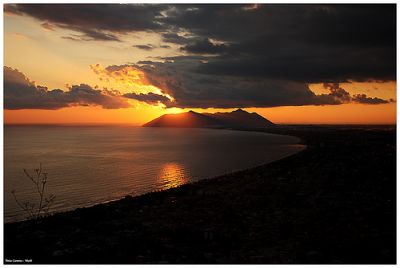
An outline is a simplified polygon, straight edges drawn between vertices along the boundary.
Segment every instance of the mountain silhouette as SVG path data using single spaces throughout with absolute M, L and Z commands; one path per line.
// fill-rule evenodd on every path
M 185 113 L 175 114 L 165 114 L 143 125 L 146 127 L 166 127 L 207 128 L 262 128 L 275 125 L 270 121 L 256 113 L 250 113 L 241 109 L 239 109 L 232 112 L 222 113 L 198 113 L 191 111 Z

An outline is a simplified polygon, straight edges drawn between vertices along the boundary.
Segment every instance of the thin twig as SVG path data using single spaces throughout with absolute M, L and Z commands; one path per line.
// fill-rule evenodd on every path
M 35 185 L 36 191 L 39 195 L 39 205 L 36 210 L 34 209 L 35 205 L 34 203 L 27 202 L 23 204 L 19 201 L 15 193 L 15 190 L 11 191 L 14 198 L 19 207 L 29 214 L 29 218 L 33 219 L 37 219 L 44 214 L 47 214 L 55 198 L 52 194 L 45 198 L 45 188 L 47 181 L 47 173 L 43 172 L 42 165 L 40 162 L 39 169 L 33 169 L 36 174 L 36 178 L 32 175 L 25 169 L 23 169 L 24 173 L 31 182 Z
M 16 196 L 15 191 L 12 191 L 12 196 L 13 194 L 14 199 L 20 208 L 31 215 L 29 216 L 31 217 L 35 216 L 34 215 L 32 211 L 33 210 L 28 209 L 28 206 L 25 206 L 21 204 L 18 200 Z

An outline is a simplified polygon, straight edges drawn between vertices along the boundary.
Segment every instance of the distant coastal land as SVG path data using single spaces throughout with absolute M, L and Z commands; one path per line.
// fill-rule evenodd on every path
M 222 112 L 214 113 L 198 113 L 193 111 L 177 114 L 165 114 L 143 125 L 145 127 L 173 127 L 206 128 L 264 128 L 274 126 L 274 124 L 270 121 L 256 113 L 250 113 L 242 109 L 238 109 L 232 112 L 220 113 Z
M 58 214 L 40 220 L 5 224 L 4 231 L 5 259 L 32 259 L 32 263 L 76 263 L 121 263 L 163 264 L 167 263 L 184 264 L 214 263 L 291 264 L 394 264 L 396 260 L 396 145 L 395 126 L 280 126 L 267 131 L 274 133 L 300 137 L 307 145 L 307 149 L 289 157 L 263 166 L 185 185 L 176 188 L 135 197 L 128 196 L 118 201 Z

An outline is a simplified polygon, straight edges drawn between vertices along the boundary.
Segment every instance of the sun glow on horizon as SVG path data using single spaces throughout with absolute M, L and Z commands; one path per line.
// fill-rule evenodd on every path
M 31 16 L 4 12 L 4 64 L 23 73 L 36 85 L 45 86 L 48 90 L 59 89 L 67 93 L 72 85 L 86 84 L 100 91 L 107 91 L 122 97 L 126 93 L 145 94 L 152 93 L 168 98 L 173 105 L 166 105 L 159 101 L 148 103 L 133 98 L 126 99 L 128 108 L 104 109 L 95 104 L 88 106 L 73 106 L 52 110 L 36 109 L 4 110 L 4 123 L 9 124 L 71 124 L 75 123 L 128 124 L 141 125 L 164 114 L 177 114 L 191 110 L 202 113 L 229 112 L 236 109 L 209 108 L 205 109 L 170 107 L 182 103 L 180 94 L 170 93 L 178 90 L 168 88 L 165 84 L 152 81 L 151 77 L 141 70 L 141 61 L 173 62 L 175 57 L 192 55 L 179 42 L 194 35 L 189 29 L 180 29 L 170 37 L 179 43 L 170 43 L 164 39 L 164 32 L 154 32 L 136 31 L 125 34 L 119 32 L 115 33 L 120 42 L 95 40 L 76 40 L 69 38 L 82 34 L 72 28 L 58 27 L 48 22 L 39 20 Z M 339 84 L 352 96 L 356 94 L 365 94 L 371 98 L 391 99 L 395 102 L 368 105 L 351 102 L 339 105 L 328 105 L 314 106 L 310 105 L 255 108 L 250 105 L 245 110 L 258 113 L 275 123 L 300 124 L 339 124 L 343 123 L 372 124 L 396 124 L 396 81 L 370 81 L 362 82 L 350 81 Z M 229 95 L 219 89 L 219 84 L 206 84 L 213 79 L 205 80 L 205 90 L 215 91 L 220 99 L 229 103 Z M 322 83 L 310 83 L 309 88 L 316 95 L 329 93 Z M 217 38 L 207 37 L 210 42 L 205 44 L 217 50 L 224 49 L 224 43 Z M 257 15 L 263 5 L 253 4 L 244 7 L 245 12 L 252 12 Z M 203 59 L 196 55 L 203 64 L 209 62 L 216 55 Z M 172 69 L 171 79 L 176 74 Z M 151 49 L 138 48 L 140 45 Z M 232 92 L 232 98 L 238 97 Z M 218 94 L 224 95 L 225 99 L 219 96 Z

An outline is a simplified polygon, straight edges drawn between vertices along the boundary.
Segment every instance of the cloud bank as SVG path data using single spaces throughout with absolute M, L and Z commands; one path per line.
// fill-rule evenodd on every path
M 181 56 L 159 58 L 160 62 L 148 60 L 129 65 L 110 66 L 101 74 L 94 69 L 104 80 L 109 76 L 118 77 L 118 72 L 136 73 L 135 81 L 144 81 L 159 88 L 162 94 L 129 94 L 119 96 L 152 104 L 163 102 L 167 107 L 196 108 L 210 108 L 265 107 L 311 105 L 335 105 L 348 103 L 381 104 L 393 101 L 360 94 L 352 96 L 339 85 L 344 82 L 396 81 L 396 4 L 318 5 L 302 5 L 262 4 L 258 5 L 220 4 L 192 4 L 173 5 L 137 4 L 95 4 L 5 4 L 5 12 L 37 19 L 47 29 L 56 30 L 60 28 L 72 30 L 78 34 L 64 37 L 84 42 L 99 41 L 120 42 L 122 36 L 145 31 L 159 34 L 163 44 L 145 44 L 133 45 L 137 48 L 150 51 L 158 46 L 170 50 L 169 45 L 178 46 Z M 82 93 L 71 90 L 63 94 L 45 90 L 42 99 L 48 98 L 52 94 L 68 95 L 72 100 L 66 104 L 52 102 L 56 107 L 80 102 Z M 317 95 L 308 88 L 309 83 L 324 83 L 328 93 Z M 99 98 L 117 99 L 107 93 L 95 91 Z M 97 104 L 106 107 L 108 102 Z M 171 95 L 173 101 L 163 95 Z M 35 87 L 36 92 L 40 92 L 39 87 Z M 97 99 L 91 103 L 101 102 Z
M 23 109 L 45 109 L 52 110 L 74 106 L 100 106 L 106 109 L 111 109 L 126 108 L 130 106 L 126 99 L 121 97 L 118 92 L 107 90 L 97 90 L 85 84 L 72 85 L 67 92 L 59 89 L 48 90 L 46 87 L 36 85 L 31 81 L 22 73 L 16 69 L 5 66 L 4 69 L 4 108 L 12 110 Z
M 9 13 L 31 16 L 48 26 L 70 29 L 82 33 L 69 38 L 85 40 L 119 41 L 121 35 L 144 31 L 158 33 L 162 36 L 164 41 L 181 45 L 181 50 L 195 54 L 215 54 L 217 57 L 210 57 L 207 64 L 201 66 L 198 72 L 216 75 L 226 75 L 288 80 L 307 83 L 318 82 L 334 82 L 380 80 L 396 80 L 396 8 L 395 4 L 375 5 L 293 5 L 263 4 L 259 5 L 217 4 L 180 5 L 128 4 L 5 4 L 5 11 Z M 215 39 L 218 43 L 210 42 Z
M 157 87 L 165 95 L 149 93 L 145 95 L 132 93 L 123 96 L 152 104 L 157 104 L 161 103 L 168 107 L 191 108 L 231 108 L 292 106 L 313 105 L 336 105 L 349 103 L 378 104 L 391 102 L 382 99 L 356 95 L 352 96 L 337 83 L 328 83 L 323 86 L 330 92 L 326 94 L 316 94 L 304 83 L 290 81 L 267 79 L 247 79 L 242 77 L 218 76 L 197 73 L 197 65 L 203 64 L 201 58 L 195 57 L 191 59 L 184 57 L 164 62 L 143 62 L 139 65 L 115 65 L 106 67 L 107 72 L 100 72 L 116 79 L 127 79 L 126 74 L 135 70 L 135 77 L 139 71 L 146 82 Z M 172 101 L 164 95 L 174 97 Z

